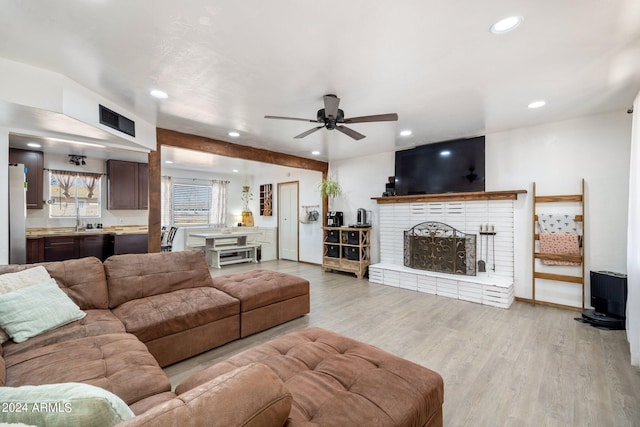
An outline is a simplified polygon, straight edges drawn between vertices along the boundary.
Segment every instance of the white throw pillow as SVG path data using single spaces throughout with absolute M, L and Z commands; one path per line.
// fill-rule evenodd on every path
M 12 273 L 7 273 L 0 275 L 0 294 L 4 294 L 15 290 L 43 282 L 51 278 L 47 270 L 42 266 L 39 266 Z
M 0 295 L 11 292 L 18 289 L 37 284 L 42 283 L 51 278 L 47 270 L 42 266 L 36 266 L 38 267 L 31 268 L 17 272 L 4 274 L 0 275 Z M 9 339 L 9 335 L 0 327 L 0 345 Z
M 16 343 L 23 342 L 32 337 L 79 319 L 87 315 L 59 288 L 54 279 L 50 278 L 45 282 L 16 290 L 0 296 L 0 325 Z
M 61 383 L 36 386 L 6 387 L 0 388 L 0 400 L 4 406 L 0 419 L 4 422 L 53 427 L 109 427 L 135 416 L 133 412 L 122 399 L 108 391 L 92 385 L 80 383 Z

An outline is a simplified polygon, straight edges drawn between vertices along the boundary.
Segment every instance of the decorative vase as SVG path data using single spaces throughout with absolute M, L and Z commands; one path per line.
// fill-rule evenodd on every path
M 254 225 L 254 220 L 251 211 L 243 211 L 242 214 L 242 220 L 243 226 L 249 227 L 253 227 Z

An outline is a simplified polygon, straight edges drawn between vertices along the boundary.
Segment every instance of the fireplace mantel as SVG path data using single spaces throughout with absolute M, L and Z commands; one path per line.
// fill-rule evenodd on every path
M 528 190 L 510 190 L 506 191 L 474 192 L 428 194 L 401 196 L 375 197 L 371 200 L 376 200 L 378 204 L 409 203 L 431 202 L 452 201 L 496 200 L 513 200 L 517 199 L 518 194 L 526 194 Z

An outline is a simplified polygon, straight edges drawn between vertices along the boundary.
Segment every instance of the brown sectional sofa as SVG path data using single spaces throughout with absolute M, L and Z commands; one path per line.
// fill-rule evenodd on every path
M 173 391 L 161 367 L 309 312 L 309 283 L 303 279 L 262 270 L 212 279 L 202 252 L 194 251 L 154 254 L 113 256 L 104 262 L 91 258 L 43 264 L 62 290 L 86 313 L 86 317 L 19 343 L 9 341 L 0 346 L 0 385 L 11 387 L 72 382 L 92 384 L 116 394 L 128 405 L 136 416 L 124 422 L 121 426 L 218 425 L 276 426 L 325 425 L 356 425 L 442 425 L 442 379 L 437 373 L 348 338 L 316 328 L 293 333 L 249 350 L 201 372 L 186 380 Z M 0 266 L 0 274 L 27 269 L 32 265 Z

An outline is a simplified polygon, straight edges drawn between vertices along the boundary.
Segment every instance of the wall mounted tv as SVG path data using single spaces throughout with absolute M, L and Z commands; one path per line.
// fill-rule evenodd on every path
M 485 191 L 485 136 L 455 140 L 418 146 L 412 149 L 403 150 L 395 152 L 395 186 L 397 195 L 408 195 L 462 192 L 480 192 Z

